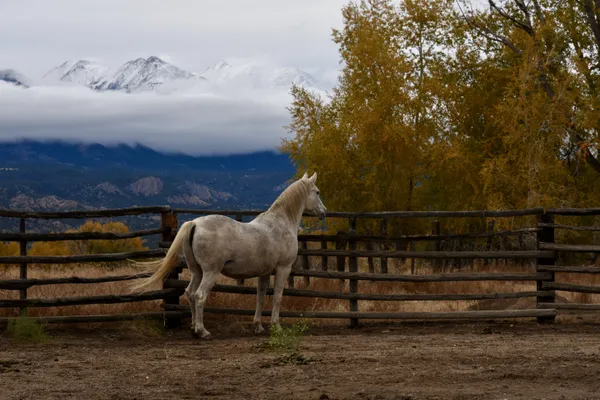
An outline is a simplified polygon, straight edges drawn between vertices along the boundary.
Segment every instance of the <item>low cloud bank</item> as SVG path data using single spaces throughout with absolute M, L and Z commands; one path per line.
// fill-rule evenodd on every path
M 292 98 L 286 93 L 253 93 L 239 94 L 175 93 L 167 95 L 152 93 L 129 94 L 118 92 L 95 92 L 83 87 L 68 87 L 38 86 L 25 89 L 0 81 L 0 141 L 23 139 L 57 139 L 106 144 L 124 143 L 129 144 L 139 143 L 158 150 L 183 152 L 194 155 L 243 153 L 274 148 L 281 144 L 281 138 L 290 136 L 284 127 L 290 120 L 289 112 L 286 108 Z

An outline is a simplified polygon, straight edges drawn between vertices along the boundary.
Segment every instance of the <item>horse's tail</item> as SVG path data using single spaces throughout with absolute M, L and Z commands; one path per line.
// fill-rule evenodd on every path
M 187 235 L 187 239 L 183 241 L 183 252 L 189 271 L 196 271 L 201 272 L 201 267 L 197 261 L 193 252 L 193 244 L 192 244 L 196 226 L 197 225 L 193 224 Z
M 136 263 L 144 265 L 155 271 L 153 275 L 131 286 L 131 290 L 138 290 L 164 280 L 172 269 L 174 268 L 179 258 L 179 252 L 182 247 L 184 248 L 184 252 L 191 251 L 191 247 L 189 243 L 190 234 L 195 227 L 195 221 L 187 221 L 182 225 L 172 243 L 165 257 L 159 260 L 148 262 L 142 262 Z M 189 250 L 185 248 L 189 246 Z M 193 259 L 193 253 L 191 258 Z

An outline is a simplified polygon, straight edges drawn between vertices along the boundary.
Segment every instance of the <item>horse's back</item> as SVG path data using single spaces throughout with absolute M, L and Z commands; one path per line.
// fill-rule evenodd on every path
M 258 218 L 248 223 L 240 222 L 226 216 L 218 215 L 209 215 L 194 219 L 196 227 L 194 235 L 194 252 L 209 261 L 217 264 L 243 260 L 247 263 L 253 263 L 275 265 L 294 256 L 297 251 L 297 239 L 288 233 L 286 229 L 275 222 Z

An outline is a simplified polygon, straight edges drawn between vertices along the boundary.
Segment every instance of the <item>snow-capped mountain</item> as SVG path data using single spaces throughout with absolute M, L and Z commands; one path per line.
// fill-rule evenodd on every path
M 27 89 L 30 85 L 29 79 L 23 75 L 16 71 L 11 69 L 6 69 L 4 70 L 0 70 L 0 81 L 7 82 Z
M 248 94 L 253 96 L 259 91 L 261 95 L 280 97 L 288 94 L 293 83 L 324 94 L 321 84 L 309 74 L 295 67 L 281 67 L 265 64 L 250 63 L 234 65 L 221 61 L 197 73 L 188 72 L 155 56 L 139 58 L 127 62 L 115 70 L 86 60 L 68 61 L 54 68 L 43 76 L 40 84 L 72 84 L 84 86 L 97 91 L 120 91 L 128 93 L 151 92 L 159 94 L 184 93 L 193 95 L 200 94 Z
M 307 88 L 322 89 L 314 78 L 307 73 L 297 68 L 291 67 L 275 67 L 267 65 L 257 65 L 249 64 L 245 65 L 233 66 L 224 61 L 219 61 L 218 63 L 199 72 L 198 75 L 205 78 L 214 85 L 219 86 L 228 86 L 243 87 L 257 89 L 284 89 L 288 90 L 294 83 Z
M 49 82 L 65 82 L 88 86 L 106 76 L 109 72 L 109 68 L 105 66 L 85 60 L 80 60 L 76 61 L 67 61 L 49 71 L 42 79 Z
M 141 58 L 127 62 L 122 66 L 110 77 L 105 77 L 94 82 L 90 86 L 95 90 L 103 91 L 108 90 L 120 90 L 128 92 L 138 92 L 152 90 L 166 83 L 192 79 L 194 75 L 162 60 L 158 57 L 152 56 L 147 59 Z

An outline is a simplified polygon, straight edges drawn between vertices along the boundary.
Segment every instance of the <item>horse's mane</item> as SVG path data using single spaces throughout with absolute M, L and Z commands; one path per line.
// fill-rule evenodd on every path
M 298 218 L 298 213 L 302 206 L 302 205 L 309 193 L 309 185 L 303 178 L 293 183 L 281 193 L 273 203 L 269 209 L 269 211 L 283 211 L 285 215 L 293 221 Z

